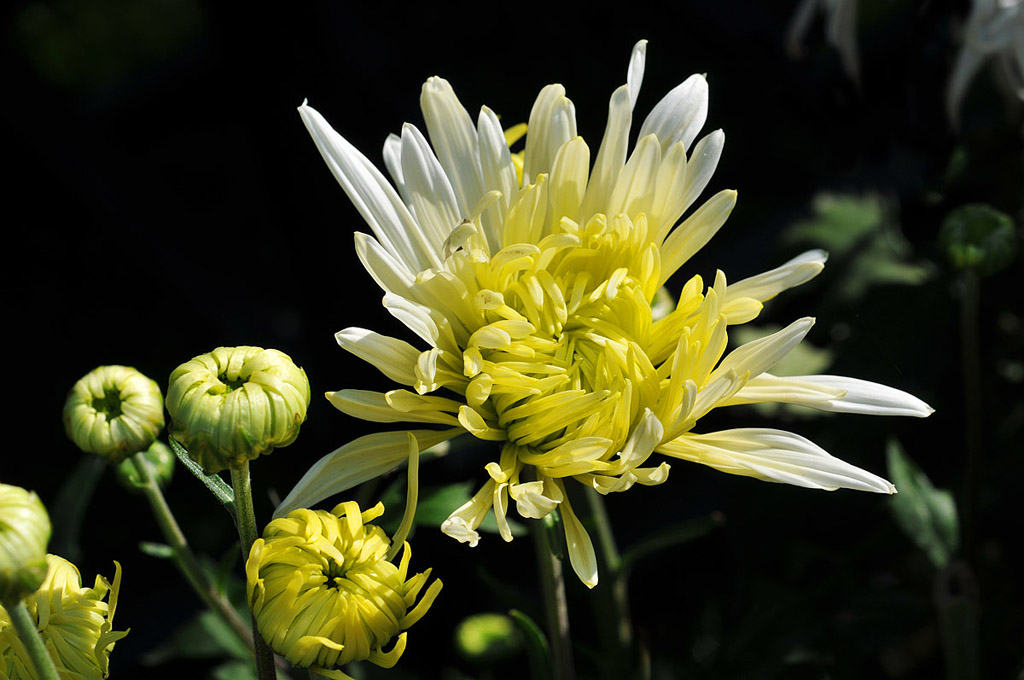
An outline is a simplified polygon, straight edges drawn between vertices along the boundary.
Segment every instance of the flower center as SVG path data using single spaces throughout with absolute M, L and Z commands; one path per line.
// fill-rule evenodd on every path
M 122 398 L 119 390 L 105 389 L 102 397 L 94 398 L 92 402 L 92 407 L 99 412 L 105 414 L 109 422 L 122 415 Z

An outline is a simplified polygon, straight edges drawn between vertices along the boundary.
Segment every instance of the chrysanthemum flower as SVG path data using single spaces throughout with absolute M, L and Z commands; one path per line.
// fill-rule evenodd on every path
M 134 453 L 146 450 L 154 441 L 164 426 L 163 398 L 158 384 L 132 367 L 111 365 L 95 369 L 75 383 L 68 395 L 63 412 L 63 420 L 68 437 L 83 451 L 97 454 L 116 464 Z
M 56 555 L 46 555 L 50 570 L 40 588 L 24 602 L 61 677 L 85 680 L 101 680 L 108 675 L 109 655 L 116 641 L 127 635 L 127 631 L 116 631 L 112 629 L 121 577 L 121 567 L 116 561 L 113 584 L 98 575 L 92 588 L 83 588 L 80 572 L 73 564 Z M 6 611 L 0 608 L 0 676 L 15 680 L 38 680 L 28 654 L 10 622 Z
M 538 519 L 558 508 L 563 519 L 572 566 L 588 586 L 598 582 L 594 549 L 565 492 L 570 478 L 603 494 L 666 481 L 669 463 L 649 460 L 655 452 L 737 474 L 813 488 L 894 492 L 890 482 L 835 458 L 798 434 L 758 427 L 697 434 L 699 420 L 715 407 L 768 401 L 796 403 L 828 411 L 925 416 L 932 410 L 918 399 L 889 387 L 838 376 L 777 377 L 768 371 L 806 335 L 815 320 L 803 317 L 776 333 L 726 352 L 729 326 L 756 319 L 764 301 L 819 274 L 826 255 L 813 250 L 768 272 L 731 284 L 720 270 L 709 286 L 697 275 L 684 285 L 675 308 L 661 319 L 651 313 L 659 289 L 721 228 L 737 200 L 735 191 L 724 190 L 697 205 L 721 155 L 725 135 L 719 130 L 697 139 L 708 110 L 707 80 L 696 74 L 669 92 L 644 119 L 635 148 L 628 150 L 629 130 L 645 66 L 645 41 L 633 49 L 625 84 L 612 93 L 607 127 L 592 165 L 589 145 L 577 135 L 573 105 L 559 84 L 542 89 L 530 114 L 521 181 L 496 114 L 483 106 L 475 125 L 447 81 L 434 76 L 423 85 L 421 103 L 428 135 L 409 124 L 384 144 L 384 159 L 393 184 L 308 105 L 298 111 L 330 168 L 374 233 L 355 235 L 357 257 L 384 292 L 383 305 L 421 339 L 421 346 L 356 327 L 337 333 L 339 344 L 406 388 L 382 392 L 348 389 L 327 394 L 332 404 L 347 414 L 373 421 L 437 424 L 448 429 L 414 431 L 422 447 L 464 433 L 498 444 L 500 455 L 485 466 L 486 480 L 470 502 L 455 510 L 441 527 L 445 533 L 474 546 L 481 521 L 492 509 L 504 540 L 513 538 L 505 517 L 512 502 L 521 516 Z M 404 460 L 403 432 L 365 436 L 335 451 L 312 468 L 279 508 L 279 513 L 311 503 L 392 468 Z
M 260 632 L 270 647 L 297 666 L 309 667 L 328 678 L 350 678 L 337 668 L 356 660 L 367 660 L 381 667 L 393 667 L 405 650 L 407 629 L 425 614 L 443 586 L 437 579 L 419 596 L 432 570 L 406 578 L 412 550 L 403 540 L 403 554 L 399 564 L 392 563 L 393 544 L 380 527 L 368 523 L 383 513 L 382 503 L 362 513 L 356 502 L 344 502 L 329 512 L 299 509 L 272 521 L 254 544 L 246 564 L 248 599 Z M 388 652 L 382 649 L 395 640 Z
M 166 405 L 171 417 L 170 434 L 182 443 L 194 460 L 210 475 L 231 468 L 294 442 L 306 417 L 310 394 L 307 376 L 286 354 L 275 349 L 241 346 L 219 348 L 194 358 L 175 369 L 170 376 Z

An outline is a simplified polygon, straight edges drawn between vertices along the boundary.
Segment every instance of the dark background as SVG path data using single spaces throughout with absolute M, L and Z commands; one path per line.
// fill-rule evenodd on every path
M 75 380 L 100 364 L 131 364 L 163 385 L 175 366 L 216 346 L 248 344 L 282 349 L 307 371 L 315 395 L 299 441 L 252 466 L 259 518 L 269 519 L 272 493 L 283 496 L 314 460 L 375 426 L 345 417 L 318 395 L 342 387 L 388 389 L 378 373 L 336 346 L 333 333 L 353 324 L 409 338 L 379 305 L 381 293 L 354 257 L 351 232 L 366 228 L 324 165 L 294 109 L 305 99 L 376 163 L 385 137 L 407 121 L 420 125 L 419 87 L 432 74 L 447 77 L 472 115 L 486 102 L 508 125 L 526 120 L 537 90 L 560 81 L 575 104 L 580 132 L 596 150 L 612 89 L 623 83 L 631 47 L 640 37 L 651 40 L 634 129 L 663 94 L 692 72 L 706 73 L 711 87 L 707 131 L 722 127 L 729 141 L 706 196 L 725 187 L 739 190 L 739 204 L 724 229 L 685 269 L 711 278 L 718 267 L 735 280 L 776 266 L 802 249 L 778 237 L 808 216 L 818 192 L 881 196 L 909 247 L 901 255 L 930 272 L 919 286 L 877 284 L 856 301 L 829 294 L 841 283 L 842 266 L 769 308 L 766 319 L 779 324 L 810 313 L 820 319 L 809 340 L 834 354 L 833 370 L 905 388 L 937 408 L 929 420 L 841 417 L 783 423 L 848 461 L 885 475 L 885 439 L 895 435 L 938 487 L 964 493 L 963 397 L 957 284 L 935 241 L 943 216 L 964 203 L 985 202 L 1022 222 L 1021 106 L 1008 103 L 989 69 L 981 70 L 963 105 L 963 126 L 955 133 L 944 115 L 943 94 L 968 8 L 966 3 L 871 2 L 860 7 L 861 85 L 846 77 L 817 17 L 798 60 L 785 52 L 783 39 L 795 2 L 668 3 L 620 8 L 614 16 L 555 5 L 452 9 L 316 2 L 269 9 L 183 1 L 56 1 L 11 3 L 4 15 L 5 125 L 9 139 L 6 297 L 9 384 L 5 397 L 9 437 L 0 479 L 38 490 L 49 505 L 80 456 L 59 426 L 64 395 Z M 667 484 L 607 499 L 619 543 L 625 547 L 677 522 L 720 512 L 726 523 L 706 537 L 671 548 L 637 567 L 631 584 L 635 622 L 663 677 L 768 678 L 935 678 L 944 674 L 934 569 L 892 521 L 885 498 L 851 492 L 823 493 L 753 482 L 678 461 Z M 1021 586 L 1021 367 L 1024 343 L 1019 261 L 983 283 L 979 310 L 985 458 L 967 590 L 980 615 L 981 678 L 1017 677 L 1024 631 Z M 88 581 L 117 558 L 125 568 L 116 628 L 133 628 L 112 656 L 113 677 L 205 677 L 215 660 L 170 660 L 151 670 L 152 650 L 199 609 L 170 564 L 138 552 L 137 541 L 160 539 L 142 499 L 129 495 L 106 474 L 84 516 L 79 565 Z M 540 619 L 532 544 L 526 536 L 506 545 L 491 535 L 473 551 L 431 530 L 419 530 L 413 567 L 434 566 L 446 588 L 426 619 L 411 630 L 407 655 L 387 677 L 519 677 L 523 657 L 501 668 L 479 671 L 454 652 L 450 631 L 466 615 L 518 607 Z M 181 469 L 166 494 L 197 550 L 218 560 L 232 556 L 230 520 Z M 597 674 L 596 639 L 584 586 L 568 583 L 580 676 Z M 483 460 L 449 460 L 422 468 L 425 484 L 483 478 Z M 738 410 L 701 423 L 705 431 L 759 421 Z

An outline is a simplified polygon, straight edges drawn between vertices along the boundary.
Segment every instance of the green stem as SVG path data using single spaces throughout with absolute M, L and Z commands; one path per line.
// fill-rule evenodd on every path
M 545 606 L 545 613 L 552 658 L 554 676 L 556 680 L 574 680 L 574 673 L 565 586 L 561 561 L 552 549 L 550 531 L 551 514 L 542 520 L 530 522 L 531 530 L 534 540 Z
M 59 676 L 55 666 L 37 629 L 36 624 L 23 602 L 19 600 L 17 603 L 4 603 L 4 607 L 7 611 L 13 624 L 18 636 L 26 649 L 39 680 L 59 680 Z
M 982 398 L 978 309 L 980 294 L 980 282 L 978 274 L 971 269 L 963 273 L 963 288 L 961 302 L 961 333 L 965 407 L 966 452 L 965 491 L 962 517 L 966 558 L 970 564 L 975 565 L 977 543 L 976 528 L 977 500 L 983 465 L 982 415 Z
M 243 568 L 248 559 L 251 548 L 258 535 L 253 505 L 248 460 L 236 467 L 231 467 L 231 478 L 235 499 Z M 256 621 L 253 615 L 252 624 L 257 670 L 259 680 L 277 680 L 274 665 L 274 654 L 260 635 Z
M 592 518 L 596 528 L 596 533 L 604 564 L 611 580 L 613 613 L 612 622 L 615 633 L 615 641 L 620 648 L 615 657 L 623 660 L 629 657 L 633 642 L 633 631 L 630 613 L 628 589 L 628 568 L 624 568 L 613 534 L 609 518 L 602 496 L 591 488 L 587 488 L 586 495 Z
M 142 483 L 141 488 L 151 507 L 155 519 L 166 541 L 173 551 L 175 563 L 189 584 L 208 608 L 222 618 L 236 634 L 251 650 L 255 651 L 252 632 L 228 601 L 215 587 L 191 550 L 187 540 L 176 520 L 154 476 L 149 462 L 141 452 L 132 456 L 132 461 Z

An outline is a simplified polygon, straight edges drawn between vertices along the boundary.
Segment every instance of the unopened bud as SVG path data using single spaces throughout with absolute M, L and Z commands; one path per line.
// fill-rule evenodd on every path
M 0 603 L 16 603 L 39 588 L 46 576 L 48 567 L 46 562 L 47 546 L 51 532 L 51 525 L 46 509 L 35 493 L 16 486 L 0 484 Z

